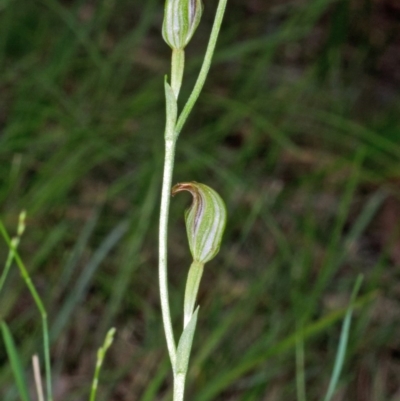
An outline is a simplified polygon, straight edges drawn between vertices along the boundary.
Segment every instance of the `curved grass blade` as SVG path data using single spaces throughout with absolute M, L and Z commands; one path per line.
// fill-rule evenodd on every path
M 71 315 L 76 305 L 81 301 L 85 294 L 93 276 L 106 257 L 119 242 L 128 230 L 129 223 L 125 218 L 110 232 L 97 249 L 81 274 L 77 280 L 76 284 L 72 287 L 70 294 L 60 309 L 52 327 L 51 336 L 52 340 L 57 338 L 66 326 Z
M 221 393 L 225 389 L 249 372 L 263 364 L 271 357 L 282 354 L 290 350 L 296 346 L 297 334 L 295 333 L 289 335 L 280 341 L 273 347 L 261 348 L 255 352 L 252 350 L 242 356 L 240 363 L 233 365 L 230 369 L 220 373 L 218 377 L 206 384 L 204 386 L 198 394 L 196 398 L 197 401 L 210 401 L 216 399 Z M 347 310 L 340 309 L 332 312 L 316 321 L 311 323 L 303 328 L 303 337 L 304 341 L 317 335 L 323 332 L 339 320 L 346 315 Z M 359 308 L 376 298 L 378 292 L 372 291 L 359 299 L 353 303 L 353 308 Z
M 347 347 L 352 315 L 354 308 L 354 303 L 357 295 L 361 286 L 363 280 L 363 276 L 359 275 L 353 288 L 352 294 L 349 306 L 346 312 L 345 318 L 343 322 L 340 338 L 339 344 L 335 360 L 334 366 L 329 385 L 324 401 L 330 401 L 332 398 L 336 389 L 339 377 L 343 367 Z
M 25 377 L 22 367 L 21 361 L 17 350 L 11 333 L 6 323 L 3 321 L 1 324 L 1 329 L 3 338 L 10 363 L 14 376 L 16 385 L 20 396 L 22 401 L 30 401 L 30 399 Z

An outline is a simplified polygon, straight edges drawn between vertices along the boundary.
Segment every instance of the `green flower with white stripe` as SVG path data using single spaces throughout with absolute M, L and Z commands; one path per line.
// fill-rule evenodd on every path
M 192 182 L 188 183 L 182 183 L 175 185 L 172 189 L 172 196 L 178 192 L 183 191 L 189 191 L 193 197 L 192 205 L 186 210 L 185 215 L 186 226 L 190 249 L 195 262 L 204 264 L 214 258 L 219 251 L 222 238 L 226 223 L 226 208 L 224 202 L 217 192 L 208 186 L 197 182 Z
M 165 11 L 162 32 L 163 37 L 167 44 L 174 50 L 183 50 L 189 42 L 198 26 L 203 12 L 203 5 L 201 0 L 166 0 L 165 7 Z

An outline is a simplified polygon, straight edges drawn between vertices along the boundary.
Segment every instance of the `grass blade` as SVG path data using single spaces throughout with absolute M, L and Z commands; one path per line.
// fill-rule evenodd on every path
M 256 354 L 251 350 L 247 355 L 243 355 L 241 362 L 222 373 L 213 381 L 207 384 L 198 395 L 196 399 L 199 401 L 210 401 L 217 398 L 223 390 L 252 370 L 267 362 L 269 358 L 283 353 L 295 347 L 297 339 L 297 332 L 288 336 L 279 342 L 273 347 L 258 350 Z M 346 314 L 344 310 L 340 309 L 335 311 L 304 327 L 303 332 L 303 337 L 304 341 L 317 335 L 323 332 Z M 353 308 L 362 306 L 369 302 L 377 296 L 376 292 L 372 292 L 353 303 Z
M 51 339 L 56 339 L 65 327 L 76 305 L 81 301 L 85 294 L 93 276 L 106 257 L 116 245 L 117 245 L 128 229 L 128 220 L 123 220 L 110 232 L 100 245 L 79 277 L 77 282 L 64 304 L 60 309 L 58 315 L 53 324 L 51 335 Z
M 13 243 L 8 234 L 2 222 L 0 220 L 0 232 L 12 253 L 20 271 L 22 277 L 38 309 L 41 316 L 42 324 L 43 347 L 46 376 L 46 388 L 48 401 L 53 401 L 52 390 L 51 368 L 49 334 L 47 318 L 47 312 L 43 304 L 42 300 L 31 279 L 28 271 L 16 250 Z
M 303 327 L 301 326 L 297 328 L 296 345 L 296 381 L 297 397 L 297 401 L 306 401 L 306 393 L 305 372 L 305 363 L 304 361 L 305 357 L 304 346 L 303 331 Z
M 30 401 L 30 399 L 25 377 L 22 367 L 21 361 L 17 350 L 11 333 L 6 323 L 1 321 L 1 329 L 3 338 L 5 345 L 6 350 L 9 358 L 12 370 L 14 375 L 17 388 L 22 401 Z
M 346 313 L 341 332 L 339 344 L 335 360 L 335 362 L 328 389 L 327 393 L 323 401 L 329 401 L 331 400 L 336 389 L 339 377 L 343 367 L 348 341 L 351 322 L 355 299 L 358 293 L 363 279 L 363 275 L 359 275 L 354 286 L 349 306 Z

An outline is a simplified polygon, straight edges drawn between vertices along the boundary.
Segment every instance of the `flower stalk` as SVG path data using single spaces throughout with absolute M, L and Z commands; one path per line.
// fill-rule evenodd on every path
M 167 257 L 168 220 L 170 201 L 171 187 L 177 138 L 190 112 L 198 98 L 205 81 L 212 59 L 227 0 L 219 0 L 217 11 L 214 24 L 201 70 L 193 91 L 181 115 L 178 115 L 178 109 L 177 102 L 181 88 L 185 64 L 185 54 L 184 50 L 192 37 L 200 21 L 203 10 L 202 0 L 166 0 L 165 11 L 162 33 L 164 39 L 172 49 L 171 72 L 170 84 L 165 80 L 166 112 L 165 143 L 165 156 L 161 197 L 159 235 L 159 280 L 161 307 L 164 330 L 174 378 L 174 401 L 183 401 L 185 382 L 192 343 L 197 322 L 198 308 L 193 312 L 204 265 L 203 257 L 195 258 L 189 271 L 185 294 L 184 309 L 184 328 L 177 345 L 175 341 L 170 310 L 168 292 Z M 219 247 L 214 249 L 210 253 L 216 254 Z M 210 260 L 209 256 L 207 252 L 207 261 Z M 197 245 L 193 248 L 198 249 Z M 180 124 L 177 124 L 179 118 Z

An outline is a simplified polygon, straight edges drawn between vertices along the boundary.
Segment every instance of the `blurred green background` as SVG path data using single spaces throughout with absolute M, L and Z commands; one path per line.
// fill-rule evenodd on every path
M 201 97 L 179 139 L 174 182 L 196 180 L 214 187 L 227 202 L 229 220 L 221 252 L 206 268 L 199 295 L 201 307 L 187 387 L 187 400 L 304 401 L 296 389 L 296 379 L 305 375 L 307 400 L 321 400 L 329 382 L 345 308 L 358 273 L 365 275 L 353 323 L 345 366 L 335 401 L 400 401 L 400 95 L 400 3 L 396 0 L 230 0 L 211 72 Z M 51 329 L 55 401 L 86 400 L 95 363 L 95 354 L 109 326 L 117 327 L 117 337 L 105 361 L 98 400 L 127 401 L 171 400 L 171 377 L 160 317 L 157 275 L 157 231 L 163 148 L 164 105 L 163 76 L 169 73 L 170 51 L 160 36 L 163 13 L 162 0 L 0 0 L 0 185 L 1 219 L 13 235 L 21 209 L 28 210 L 27 228 L 19 250 L 47 307 Z M 28 380 L 32 383 L 30 358 L 41 346 L 39 313 L 14 266 L 0 298 L 0 315 L 10 326 L 25 363 Z M 190 258 L 182 216 L 191 198 L 182 195 L 173 198 L 170 223 L 170 299 L 176 334 L 180 325 L 183 289 Z M 181 99 L 188 97 L 200 67 L 217 1 L 206 1 L 202 23 L 187 50 L 187 65 Z M 18 400 L 3 345 L 0 349 L 0 398 L 5 401 Z M 0 246 L 1 259 L 6 260 L 7 247 L 3 240 Z

